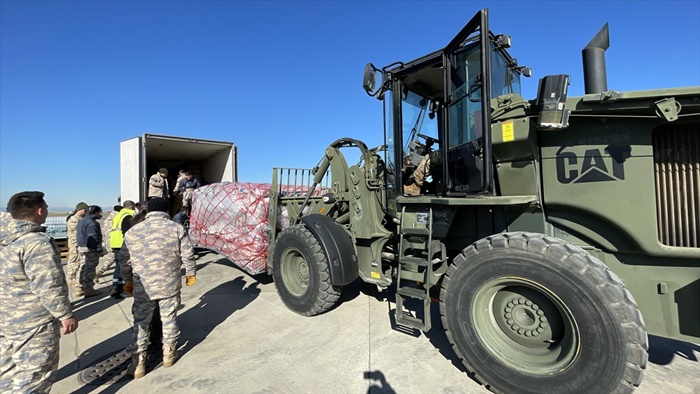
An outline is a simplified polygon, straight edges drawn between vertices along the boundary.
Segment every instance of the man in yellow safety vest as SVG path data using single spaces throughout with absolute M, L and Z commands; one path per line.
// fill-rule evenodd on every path
M 114 252 L 115 263 L 115 267 L 113 275 L 113 284 L 110 296 L 116 299 L 120 299 L 123 298 L 124 288 L 124 282 L 121 276 L 121 272 L 119 260 L 120 251 L 124 240 L 123 235 L 130 226 L 130 222 L 135 212 L 135 203 L 130 200 L 124 201 L 122 210 L 113 218 L 109 241 L 110 247 Z

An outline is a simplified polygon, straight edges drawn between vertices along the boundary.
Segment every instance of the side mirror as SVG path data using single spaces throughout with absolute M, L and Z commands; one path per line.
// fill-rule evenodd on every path
M 571 111 L 566 108 L 567 91 L 570 83 L 570 79 L 569 75 L 559 74 L 561 75 L 547 75 L 539 81 L 537 106 L 539 106 L 538 124 L 538 128 L 544 130 L 557 130 L 566 129 L 569 125 L 568 119 Z
M 365 67 L 364 71 L 363 82 L 363 87 L 366 92 L 371 96 L 377 93 L 375 92 L 376 84 L 376 77 L 377 69 L 372 63 L 368 63 Z

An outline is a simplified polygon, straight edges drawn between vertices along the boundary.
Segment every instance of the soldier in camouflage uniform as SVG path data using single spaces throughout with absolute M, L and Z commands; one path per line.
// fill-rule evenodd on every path
M 8 204 L 13 218 L 3 217 L 0 229 L 0 332 L 0 393 L 48 393 L 56 377 L 59 358 L 59 345 L 61 326 L 65 335 L 77 330 L 78 322 L 73 315 L 58 248 L 45 233 L 44 223 L 49 213 L 42 192 L 23 192 L 13 195 Z
M 69 254 L 67 266 L 67 279 L 69 286 L 77 286 L 78 282 L 79 256 L 77 242 L 77 227 L 78 223 L 85 215 L 88 206 L 85 202 L 81 202 L 76 205 L 76 211 L 67 219 L 67 233 Z
M 159 197 L 163 198 L 167 200 L 170 196 L 167 175 L 168 177 L 168 170 L 165 168 L 160 168 L 158 172 L 150 177 L 149 180 L 148 198 L 149 200 L 154 197 Z
M 163 329 L 163 367 L 167 368 L 173 365 L 177 358 L 176 345 L 180 333 L 176 320 L 178 308 L 180 304 L 181 277 L 180 270 L 184 263 L 187 287 L 195 283 L 195 263 L 193 249 L 185 230 L 182 226 L 172 221 L 167 213 L 168 205 L 165 199 L 157 197 L 148 201 L 148 213 L 144 221 L 130 228 L 125 234 L 120 256 L 120 261 L 126 292 L 133 292 L 134 300 L 132 308 L 134 323 L 132 347 L 136 346 L 128 372 L 137 379 L 145 375 L 146 352 L 149 344 L 149 327 L 155 306 L 159 306 Z
M 95 282 L 97 283 L 101 277 L 115 262 L 115 254 L 110 245 L 110 234 L 114 217 L 121 211 L 122 207 L 121 205 L 115 205 L 109 215 L 104 220 L 101 226 L 103 243 L 103 247 L 105 255 L 96 270 Z

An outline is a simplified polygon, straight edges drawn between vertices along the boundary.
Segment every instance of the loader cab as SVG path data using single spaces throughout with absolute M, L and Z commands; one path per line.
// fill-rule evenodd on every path
M 505 50 L 511 44 L 508 36 L 496 36 L 488 30 L 487 9 L 478 12 L 451 42 L 445 48 L 408 63 L 394 63 L 380 70 L 370 64 L 365 70 L 365 90 L 385 103 L 385 141 L 387 148 L 385 160 L 388 172 L 388 199 L 403 195 L 404 187 L 413 183 L 421 171 L 415 172 L 427 156 L 431 157 L 429 173 L 422 183 L 421 194 L 436 196 L 463 196 L 479 194 L 495 194 L 490 133 L 484 133 L 491 128 L 490 98 L 509 93 L 520 93 L 520 75 L 522 69 Z M 381 86 L 375 90 L 374 85 L 377 72 L 382 74 Z

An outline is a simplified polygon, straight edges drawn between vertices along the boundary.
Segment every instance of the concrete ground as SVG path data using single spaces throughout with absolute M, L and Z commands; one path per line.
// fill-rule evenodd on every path
M 485 393 L 489 392 L 467 376 L 446 340 L 437 311 L 437 304 L 433 304 L 433 329 L 426 334 L 412 335 L 393 329 L 393 294 L 390 302 L 372 286 L 359 282 L 347 286 L 336 309 L 317 317 L 302 317 L 288 310 L 278 298 L 274 285 L 267 275 L 251 277 L 217 254 L 208 252 L 198 260 L 197 284 L 184 288 L 178 320 L 182 333 L 179 345 L 182 357 L 172 368 L 163 369 L 155 352 L 145 377 L 135 381 L 124 375 L 129 362 L 123 350 L 130 342 L 132 320 L 131 311 L 132 299 L 114 300 L 108 296 L 110 278 L 104 276 L 98 288 L 104 288 L 104 294 L 95 298 L 74 300 L 73 304 L 80 322 L 78 331 L 62 338 L 59 370 L 53 393 L 339 393 Z M 650 362 L 638 394 L 672 393 L 700 393 L 700 345 L 650 337 Z

